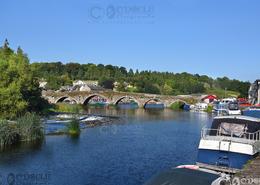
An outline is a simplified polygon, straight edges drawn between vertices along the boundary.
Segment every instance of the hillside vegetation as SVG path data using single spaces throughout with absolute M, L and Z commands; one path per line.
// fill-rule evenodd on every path
M 97 65 L 91 63 L 87 64 L 70 63 L 64 64 L 60 62 L 49 63 L 41 62 L 39 63 L 32 63 L 31 68 L 40 79 L 45 79 L 48 83 L 48 88 L 58 90 L 60 86 L 72 84 L 72 80 L 98 80 L 100 85 L 106 88 L 113 89 L 114 85 L 114 82 L 117 82 L 117 91 L 123 91 L 147 93 L 170 95 L 187 94 L 210 93 L 216 94 L 220 97 L 231 95 L 236 96 L 247 97 L 247 95 L 250 83 L 231 79 L 225 77 L 214 79 L 205 75 L 182 73 L 159 72 L 153 71 L 133 71 L 132 69 L 128 70 L 124 67 L 120 67 L 116 66 L 99 64 Z

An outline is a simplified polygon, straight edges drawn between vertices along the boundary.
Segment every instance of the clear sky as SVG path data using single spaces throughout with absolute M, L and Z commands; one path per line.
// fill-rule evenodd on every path
M 214 77 L 225 76 L 236 79 L 253 81 L 260 76 L 260 0 L 127 0 L 45 0 L 0 0 L 0 41 L 3 42 L 5 38 L 9 40 L 11 47 L 21 46 L 29 56 L 32 62 L 37 61 L 57 61 L 68 62 L 113 64 L 135 69 L 177 72 L 186 72 L 204 74 Z

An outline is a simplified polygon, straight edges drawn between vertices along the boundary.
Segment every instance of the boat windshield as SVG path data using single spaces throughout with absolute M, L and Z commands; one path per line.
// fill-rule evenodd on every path
M 239 110 L 239 106 L 238 103 L 229 103 L 229 107 L 228 105 L 229 110 Z

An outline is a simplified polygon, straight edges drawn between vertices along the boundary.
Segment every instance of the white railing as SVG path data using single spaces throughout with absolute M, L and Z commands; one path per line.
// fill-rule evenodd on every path
M 228 135 L 221 133 L 219 129 L 214 129 L 202 128 L 201 134 L 201 138 L 205 138 L 209 136 L 221 136 L 233 138 L 238 138 L 250 140 L 255 141 L 260 141 L 260 130 L 257 131 L 253 133 L 245 132 L 232 132 L 229 134 Z

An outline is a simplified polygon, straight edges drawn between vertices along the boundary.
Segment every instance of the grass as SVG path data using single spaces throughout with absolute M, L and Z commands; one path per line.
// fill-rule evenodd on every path
M 233 91 L 226 91 L 222 89 L 208 89 L 207 92 L 207 94 L 213 94 L 217 96 L 218 98 L 233 97 L 239 97 L 240 93 Z
M 83 106 L 78 104 L 69 104 L 63 103 L 59 103 L 55 105 L 54 106 L 50 111 L 55 112 L 71 113 L 75 113 L 77 114 L 83 112 Z
M 13 123 L 11 123 L 6 120 L 0 120 L 0 146 L 4 148 L 7 146 L 13 145 L 14 144 L 18 142 L 20 137 L 18 132 L 17 125 Z
M 0 120 L 0 146 L 1 148 L 5 148 L 8 146 L 19 143 L 20 142 L 31 141 L 42 140 L 44 137 L 44 130 L 41 120 L 40 122 L 40 117 L 34 113 L 26 113 L 26 114 L 19 118 L 18 118 L 16 122 L 12 122 L 5 120 Z
M 72 136 L 79 136 L 80 132 L 80 125 L 79 121 L 75 118 L 67 125 L 68 134 Z
M 26 113 L 25 115 L 17 119 L 17 126 L 21 141 L 26 141 L 39 140 L 43 138 L 44 136 L 44 129 L 39 116 L 34 113 Z

